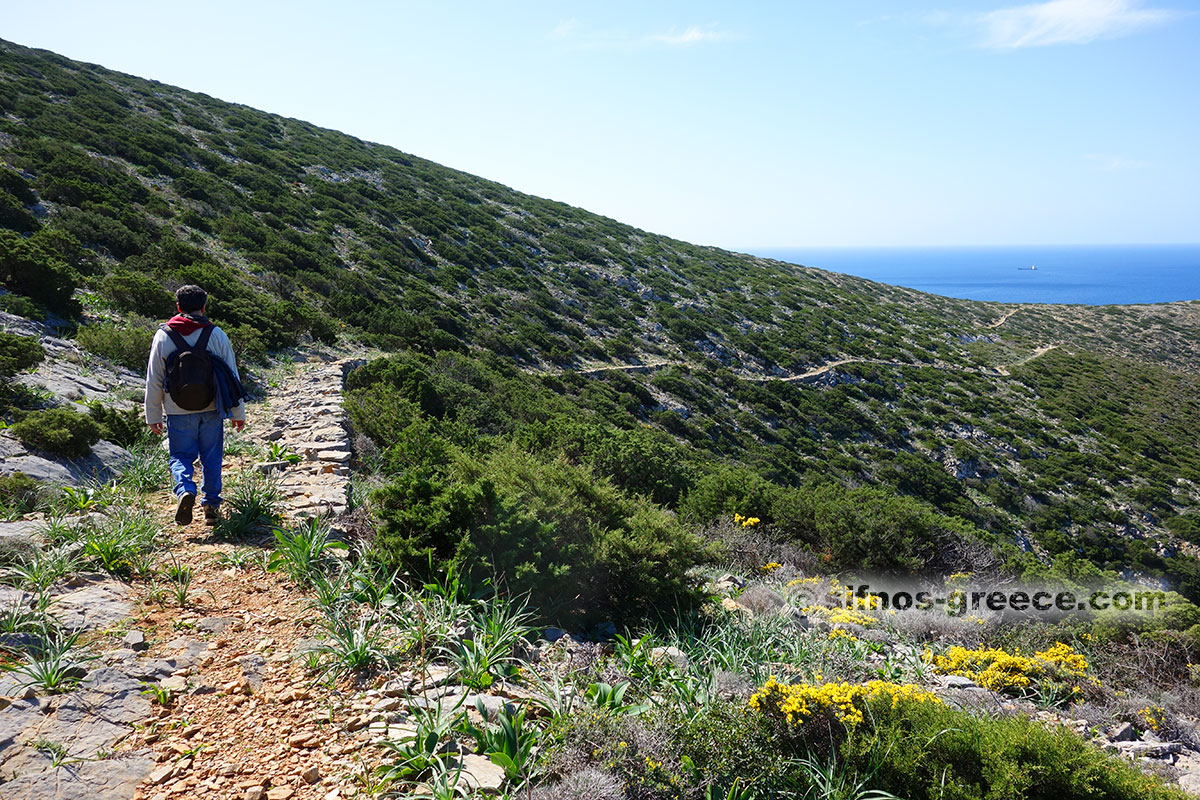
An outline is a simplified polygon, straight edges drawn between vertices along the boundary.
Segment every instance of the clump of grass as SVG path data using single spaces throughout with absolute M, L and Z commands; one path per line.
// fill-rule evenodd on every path
M 455 706 L 447 708 L 438 703 L 413 708 L 414 732 L 397 740 L 384 740 L 381 744 L 394 755 L 392 761 L 379 766 L 375 771 L 383 788 L 394 789 L 410 788 L 419 783 L 426 783 L 435 780 L 441 783 L 457 784 L 458 774 L 446 775 L 453 755 L 442 746 L 460 726 L 464 713 L 461 708 L 462 697 Z
M 272 482 L 254 475 L 245 475 L 235 486 L 228 501 L 230 511 L 228 516 L 220 522 L 216 529 L 216 534 L 224 539 L 235 540 L 243 539 L 252 534 L 270 529 L 279 520 L 280 514 L 279 508 L 282 498 L 278 489 Z
M 265 568 L 265 552 L 251 547 L 239 547 L 229 551 L 223 551 L 212 555 L 212 562 L 215 567 L 230 568 L 245 571 L 256 567 Z
M 319 674 L 318 679 L 326 678 L 339 679 L 352 673 L 365 674 L 391 664 L 396 658 L 395 635 L 384 616 L 374 612 L 358 613 L 351 609 L 334 607 L 327 609 L 319 624 L 323 637 L 309 651 L 317 657 L 313 664 Z
M 152 568 L 151 556 L 156 548 L 160 530 L 156 523 L 147 514 L 137 511 L 123 511 L 107 518 L 102 523 L 89 525 L 84 528 L 82 538 L 84 545 L 82 557 L 92 565 L 120 578 L 151 574 Z
M 61 693 L 73 689 L 86 674 L 82 664 L 94 659 L 94 655 L 77 650 L 80 632 L 68 635 L 55 632 L 41 638 L 39 646 L 26 652 L 24 661 L 8 671 L 12 676 L 26 679 L 18 685 L 24 687 L 34 686 L 50 694 Z
M 524 603 L 497 596 L 479 604 L 470 612 L 471 635 L 453 638 L 439 646 L 440 651 L 456 669 L 458 681 L 477 689 L 486 689 L 497 680 L 512 675 L 516 666 L 515 648 L 532 630 L 528 623 L 531 618 Z
M 8 571 L 8 583 L 38 595 L 45 593 L 58 580 L 78 568 L 81 560 L 74 549 L 69 547 L 56 547 L 38 551 L 25 561 L 11 566 Z
M 7 520 L 15 519 L 25 514 L 36 511 L 42 503 L 42 486 L 41 482 L 19 471 L 8 475 L 0 475 L 0 518 Z
M 268 570 L 273 571 L 283 570 L 294 582 L 303 586 L 310 585 L 315 576 L 324 572 L 334 551 L 343 551 L 347 549 L 346 544 L 332 539 L 329 524 L 322 518 L 310 518 L 291 530 L 276 528 L 274 532 L 276 547 L 268 562 Z
M 179 608 L 187 608 L 192 602 L 191 584 L 193 579 L 193 570 L 188 566 L 181 563 L 173 557 L 171 563 L 166 566 L 165 573 L 170 585 L 171 598 Z
M 136 493 L 145 493 L 164 488 L 167 484 L 168 469 L 167 464 L 167 453 L 160 447 L 157 439 L 145 438 L 127 448 L 131 457 L 122 470 L 118 480 L 119 484 Z
M 141 694 L 148 697 L 151 701 L 164 708 L 168 708 L 173 705 L 174 699 L 172 690 L 156 683 L 146 682 Z

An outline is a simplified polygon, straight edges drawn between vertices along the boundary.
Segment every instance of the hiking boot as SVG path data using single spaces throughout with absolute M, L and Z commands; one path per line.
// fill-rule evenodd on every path
M 205 524 L 209 526 L 216 526 L 221 520 L 220 512 L 217 506 L 209 505 L 205 505 L 204 508 Z
M 186 525 L 191 523 L 193 518 L 192 510 L 197 496 L 193 493 L 184 493 L 180 495 L 175 517 L 176 523 L 180 525 Z

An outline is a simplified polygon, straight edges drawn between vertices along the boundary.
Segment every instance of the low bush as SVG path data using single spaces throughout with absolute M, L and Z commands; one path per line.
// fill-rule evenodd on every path
M 125 323 L 97 322 L 80 327 L 76 335 L 77 343 L 85 349 L 129 369 L 139 372 L 144 371 L 149 357 L 150 347 L 157 327 L 148 319 L 134 319 Z
M 44 309 L 38 304 L 29 298 L 19 294 L 7 293 L 0 296 L 0 311 L 35 320 L 44 320 L 46 316 Z
M 873 773 L 876 786 L 913 800 L 960 798 L 964 800 L 1048 800 L 1071 797 L 1122 798 L 1145 800 L 1182 800 L 1184 795 L 1116 758 L 1107 755 L 1065 727 L 1052 728 L 1027 717 L 985 719 L 935 704 L 906 704 L 891 708 L 889 702 L 877 702 L 871 706 L 872 722 L 848 736 L 842 748 L 843 757 L 856 771 Z
M 5 509 L 20 514 L 28 513 L 36 510 L 40 497 L 41 482 L 21 472 L 16 472 L 8 475 L 0 475 L 0 514 Z
M 137 444 L 147 435 L 147 427 L 144 422 L 139 408 L 133 408 L 118 410 L 95 401 L 88 404 L 90 417 L 99 425 L 102 439 L 127 447 Z
M 548 780 L 595 767 L 617 778 L 631 795 L 645 800 L 723 796 L 736 784 L 751 788 L 748 797 L 841 797 L 896 796 L 916 800 L 1050 800 L 1083 797 L 1111 800 L 1182 800 L 1186 796 L 1090 744 L 1065 727 L 1051 728 L 1029 717 L 977 718 L 910 691 L 875 691 L 838 684 L 809 688 L 802 696 L 773 689 L 761 694 L 757 710 L 733 703 L 716 703 L 702 713 L 688 716 L 660 709 L 639 717 L 583 712 L 559 718 L 551 727 L 544 758 Z M 841 786 L 842 792 L 828 793 L 831 786 Z
M 83 457 L 89 453 L 91 446 L 101 438 L 101 428 L 91 418 L 67 409 L 50 409 L 30 413 L 21 421 L 11 427 L 12 433 L 28 448 L 45 451 L 69 458 Z
M 26 296 L 50 309 L 72 315 L 79 310 L 72 296 L 80 280 L 79 274 L 63 260 L 62 256 L 53 245 L 53 235 L 41 230 L 28 239 L 10 231 L 0 231 L 0 282 L 10 291 Z
M 145 274 L 121 270 L 117 270 L 104 277 L 98 284 L 98 293 L 116 308 L 153 318 L 169 316 L 175 305 L 174 296 L 164 288 L 162 284 Z
M 547 462 L 509 445 L 480 462 L 462 455 L 444 471 L 425 465 L 408 469 L 372 496 L 382 527 L 374 546 L 389 563 L 408 569 L 442 571 L 456 564 L 477 580 L 491 578 L 515 594 L 528 593 L 542 615 L 564 618 L 634 619 L 693 598 L 694 590 L 686 570 L 712 556 L 710 549 L 680 525 L 674 516 L 641 497 L 630 496 L 585 468 L 561 461 Z
M 45 357 L 45 351 L 37 338 L 6 333 L 0 333 L 0 378 L 10 377 L 21 371 L 41 363 Z

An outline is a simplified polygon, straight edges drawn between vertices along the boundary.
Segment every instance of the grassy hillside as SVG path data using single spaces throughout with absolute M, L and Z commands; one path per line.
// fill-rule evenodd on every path
M 954 300 L 669 239 L 346 135 L 9 43 L 0 43 L 0 247 L 1 310 L 66 319 L 85 348 L 140 369 L 154 324 L 171 311 L 170 291 L 188 281 L 212 292 L 211 311 L 249 362 L 301 341 L 360 342 L 398 354 L 352 384 L 361 428 L 381 451 L 382 523 L 399 559 L 433 551 L 450 558 L 495 511 L 536 500 L 503 476 L 555 462 L 611 483 L 634 517 L 656 504 L 678 513 L 653 524 L 699 526 L 725 513 L 757 514 L 779 536 L 844 567 L 862 566 L 862 551 L 813 507 L 811 497 L 842 507 L 873 503 L 911 525 L 880 568 L 924 571 L 968 565 L 981 542 L 1016 573 L 1078 575 L 1080 561 L 1130 577 L 1165 579 L 1193 599 L 1200 596 L 1192 539 L 1200 543 L 1200 455 L 1197 451 L 1200 303 L 1101 308 L 1003 305 Z M 416 502 L 395 487 L 421 473 L 424 503 L 465 501 L 454 491 L 494 491 L 471 520 L 451 519 L 441 543 L 426 542 L 399 513 Z M 3 412 L 11 421 L 29 413 L 39 399 L 9 391 Z M 621 530 L 584 509 L 582 530 Z M 424 436 L 422 456 L 404 455 L 409 429 Z M 610 553 L 614 577 L 637 566 Z M 565 516 L 541 534 L 553 538 L 572 524 Z M 515 517 L 505 536 L 533 535 Z M 596 569 L 591 557 L 562 569 Z

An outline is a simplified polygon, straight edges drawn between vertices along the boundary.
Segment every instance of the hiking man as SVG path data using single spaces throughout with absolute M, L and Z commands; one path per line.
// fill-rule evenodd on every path
M 147 368 L 145 395 L 145 419 L 154 433 L 161 435 L 164 429 L 164 410 L 175 496 L 179 499 L 174 521 L 181 525 L 190 524 L 198 490 L 193 478 L 194 461 L 199 457 L 201 465 L 205 524 L 215 525 L 219 519 L 224 434 L 222 420 L 228 417 L 234 430 L 241 430 L 245 423 L 244 394 L 237 371 L 235 357 L 228 336 L 206 318 L 207 293 L 198 285 L 185 285 L 176 291 L 177 313 L 153 337 Z

